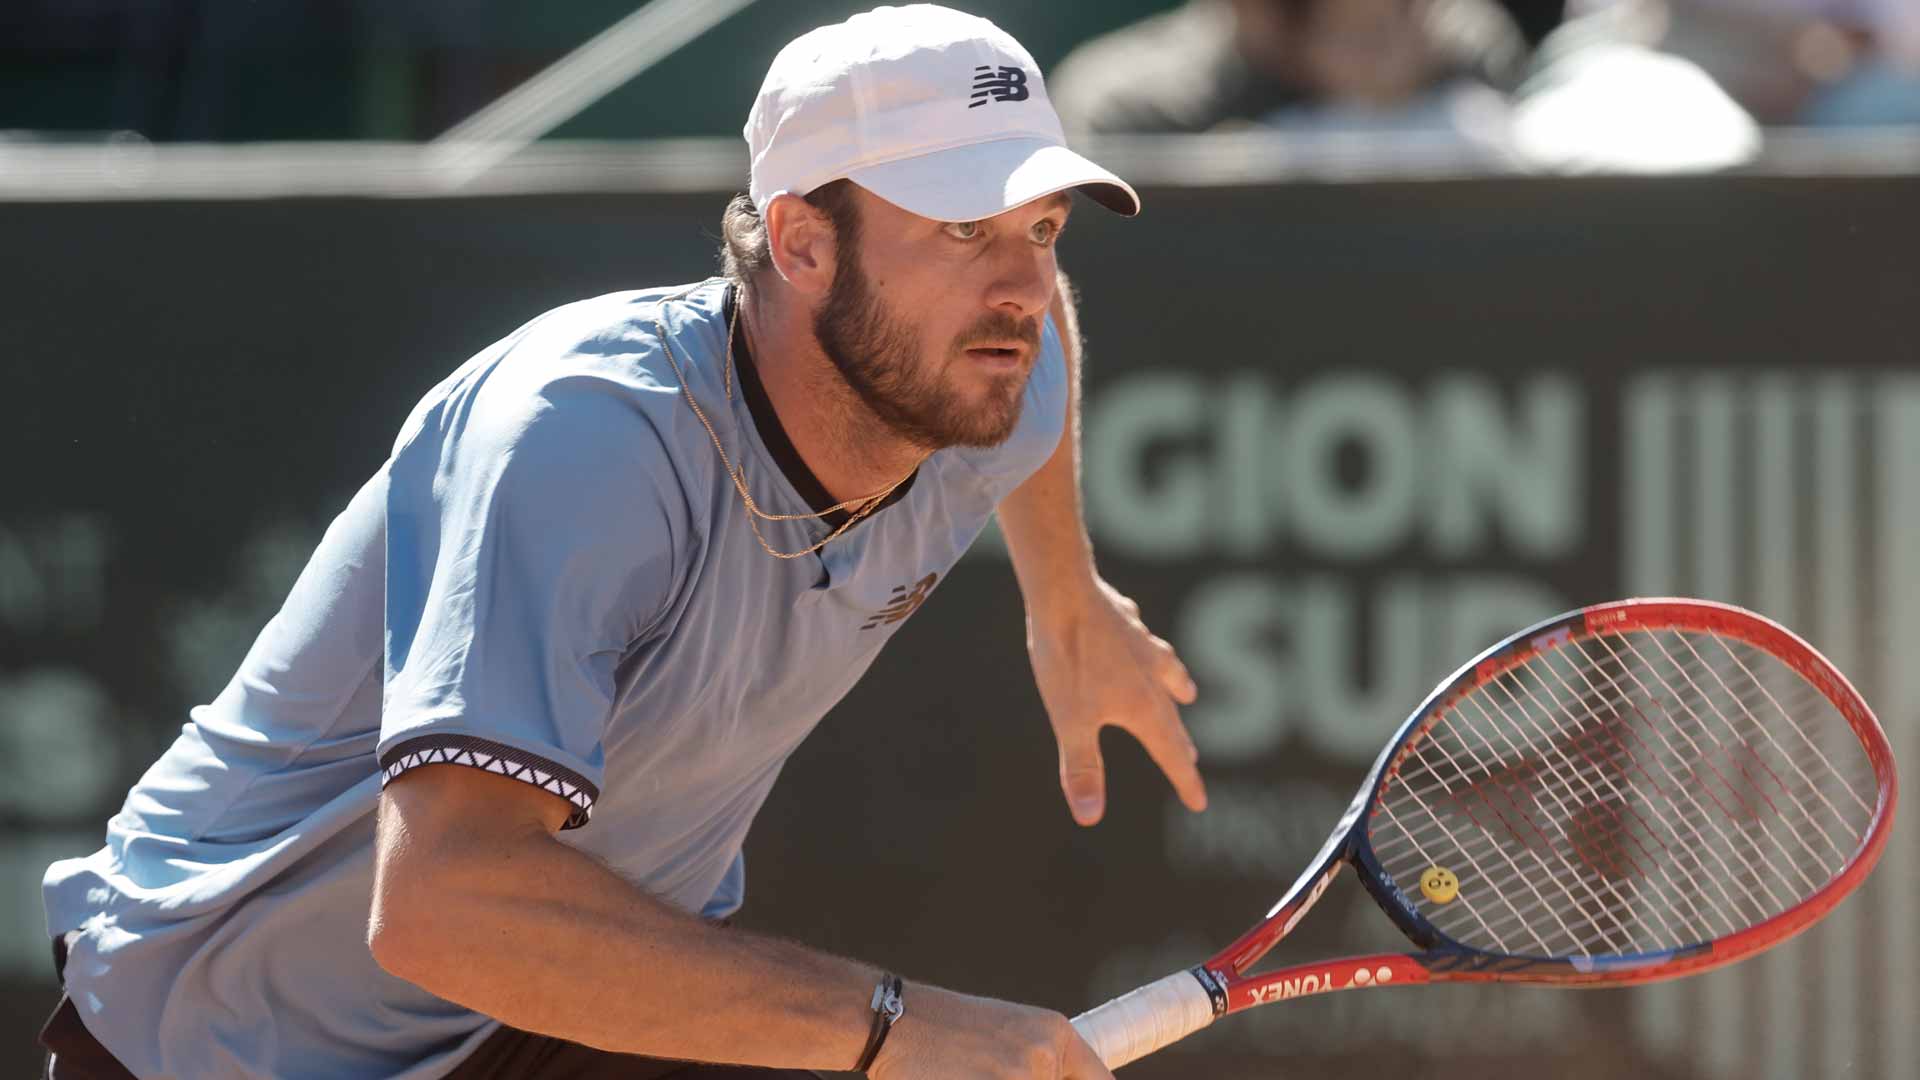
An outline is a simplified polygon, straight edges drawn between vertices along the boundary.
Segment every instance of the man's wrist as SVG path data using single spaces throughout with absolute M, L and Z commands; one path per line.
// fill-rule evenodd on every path
M 1102 596 L 1099 577 L 1089 565 L 1084 571 L 1052 575 L 1043 583 L 1037 583 L 1023 594 L 1027 615 L 1034 628 L 1042 632 L 1065 627 L 1084 618 L 1096 610 Z
M 873 1068 L 888 1040 L 892 1027 L 905 1015 L 903 981 L 896 975 L 885 973 L 877 980 L 870 1002 L 871 1025 L 868 1039 L 853 1071 L 865 1073 Z

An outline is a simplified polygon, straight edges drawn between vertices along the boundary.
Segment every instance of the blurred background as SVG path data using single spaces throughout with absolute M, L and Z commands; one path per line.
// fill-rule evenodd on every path
M 1750 605 L 1801 630 L 1862 686 L 1911 774 L 1920 756 L 1920 9 L 1912 0 L 1196 0 L 976 1 L 1033 52 L 1078 143 L 1142 188 L 1148 211 L 1136 222 L 1082 212 L 1063 245 L 1089 341 L 1084 433 L 1087 512 L 1104 570 L 1180 648 L 1202 686 L 1189 716 L 1212 786 L 1212 810 L 1185 815 L 1133 746 L 1110 740 L 1112 810 L 1096 831 L 1071 826 L 1054 783 L 1054 748 L 1024 664 L 1019 598 L 998 545 L 987 538 L 793 761 L 751 839 L 748 923 L 964 989 L 1077 1010 L 1204 956 L 1263 913 L 1320 843 L 1386 734 L 1453 665 L 1532 618 L 1625 594 L 1693 594 Z M 55 1000 L 38 883 L 47 862 L 94 849 L 127 786 L 225 680 L 344 500 L 379 463 L 413 401 L 460 361 L 550 305 L 593 293 L 696 280 L 714 272 L 720 207 L 747 182 L 740 126 L 771 55 L 794 35 L 869 5 L 831 0 L 575 0 L 559 5 L 475 5 L 436 0 L 11 0 L 0 22 L 0 822 L 0 1054 L 30 1072 L 34 1031 Z M 1920 834 L 1905 822 L 1869 887 L 1800 940 L 1733 971 L 1651 989 L 1561 992 L 1471 987 L 1308 998 L 1224 1022 L 1124 1075 L 1483 1077 L 1914 1077 L 1920 1056 Z M 1360 890 L 1343 881 L 1278 958 L 1395 945 Z

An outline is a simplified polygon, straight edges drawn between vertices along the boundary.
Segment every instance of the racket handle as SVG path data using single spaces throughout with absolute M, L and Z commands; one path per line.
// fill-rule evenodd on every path
M 1215 1017 L 1213 1000 L 1192 971 L 1180 971 L 1141 987 L 1072 1019 L 1073 1026 L 1109 1069 L 1115 1069 L 1147 1055 L 1209 1025 Z

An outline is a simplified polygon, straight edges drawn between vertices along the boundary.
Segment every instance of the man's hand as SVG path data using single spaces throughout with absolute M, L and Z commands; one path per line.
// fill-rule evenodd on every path
M 890 1034 L 868 1076 L 882 1080 L 1114 1080 L 1111 1073 L 1061 1014 L 1032 1007 L 956 993 L 921 984 L 909 984 L 905 990 L 906 1012 Z
M 1128 731 L 1143 744 L 1190 810 L 1204 810 L 1207 797 L 1196 766 L 1197 752 L 1180 719 L 1176 704 L 1191 704 L 1196 692 L 1192 679 L 1168 643 L 1150 633 L 1139 619 L 1138 607 L 1098 577 L 1080 509 L 1078 455 L 1080 336 L 1071 287 L 1062 275 L 1049 314 L 1058 330 L 1072 385 L 1063 435 L 1048 461 L 1000 503 L 998 515 L 1028 612 L 1027 643 L 1039 688 L 1059 744 L 1061 782 L 1075 819 L 1084 826 L 1096 823 L 1104 812 L 1104 772 L 1099 749 L 1099 729 L 1110 724 Z
M 1099 744 L 1099 730 L 1108 724 L 1121 728 L 1140 741 L 1189 809 L 1199 811 L 1206 807 L 1206 792 L 1196 765 L 1198 754 L 1175 706 L 1193 703 L 1197 691 L 1190 675 L 1168 642 L 1152 634 L 1140 620 L 1138 605 L 1096 577 L 1094 592 L 1065 615 L 1049 614 L 1045 619 L 1028 618 L 1028 647 L 1037 683 L 1059 745 L 1061 783 L 1073 816 L 1082 826 L 1098 823 L 1104 811 L 1104 771 Z

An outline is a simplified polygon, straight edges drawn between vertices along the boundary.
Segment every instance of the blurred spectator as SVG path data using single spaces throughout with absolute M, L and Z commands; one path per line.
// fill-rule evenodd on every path
M 1251 123 L 1290 131 L 1324 127 L 1442 129 L 1509 154 L 1525 166 L 1558 171 L 1668 172 L 1720 168 L 1747 160 L 1758 148 L 1758 132 L 1750 117 L 1695 64 L 1648 47 L 1664 24 L 1658 0 L 1573 0 L 1553 13 L 1552 31 L 1536 42 L 1541 5 L 1502 4 L 1490 0 L 1190 0 L 1184 5 L 1091 41 L 1062 61 L 1048 85 L 1067 124 L 1090 133 L 1198 132 Z
M 1672 24 L 1662 47 L 1699 63 L 1764 123 L 1833 126 L 1884 124 L 1920 125 L 1920 0 L 1670 0 Z
M 1759 152 L 1759 126 L 1713 78 L 1690 60 L 1652 49 L 1667 27 L 1665 0 L 1569 0 L 1565 20 L 1533 51 L 1527 75 L 1515 93 L 1506 136 L 1508 148 L 1521 164 L 1562 173 L 1604 172 L 1665 173 L 1703 171 L 1742 164 Z
M 1311 106 L 1374 113 L 1377 117 L 1417 113 L 1447 86 L 1465 81 L 1510 88 L 1520 77 L 1527 46 L 1517 23 L 1493 0 L 1190 0 L 1185 5 L 1093 40 L 1064 59 L 1049 80 L 1050 92 L 1066 123 L 1088 132 L 1197 132 L 1239 123 L 1285 121 Z

